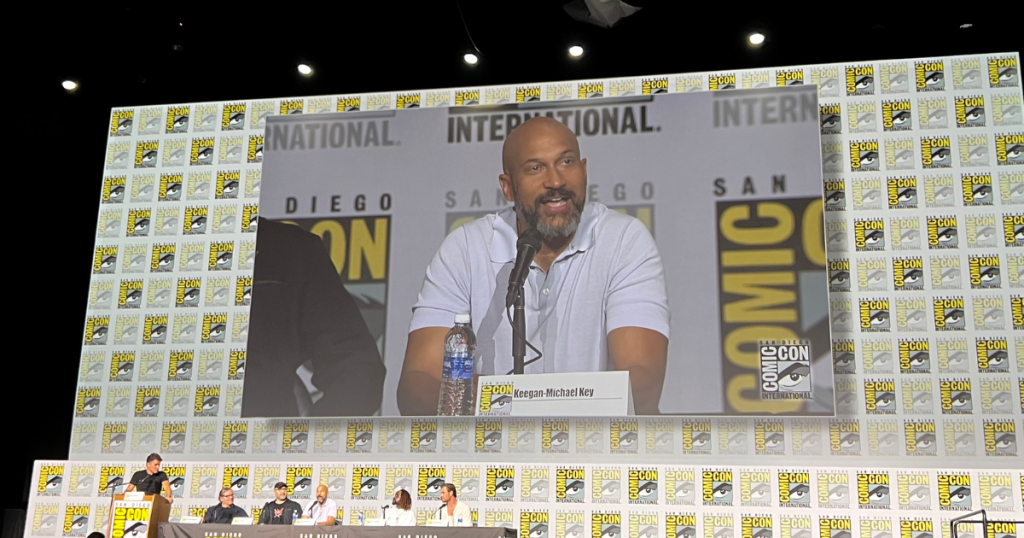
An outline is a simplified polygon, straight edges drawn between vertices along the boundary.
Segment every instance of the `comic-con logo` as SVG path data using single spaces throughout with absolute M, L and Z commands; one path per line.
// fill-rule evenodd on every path
M 515 471 L 513 467 L 509 466 L 488 466 L 486 471 L 485 486 L 485 496 L 488 501 L 513 501 L 515 493 Z
M 844 538 L 848 536 L 852 536 L 852 526 L 849 516 L 837 516 L 835 517 L 823 517 L 819 518 L 819 524 L 820 538 Z
M 839 141 L 824 141 L 822 144 L 822 155 L 823 171 L 827 173 L 836 172 L 841 172 L 843 168 L 842 164 L 843 150 L 843 143 Z
M 705 419 L 684 419 L 681 426 L 682 448 L 685 453 L 698 453 L 711 454 L 711 425 L 709 420 Z
M 567 452 L 569 445 L 569 425 L 568 420 L 562 419 L 550 419 L 546 418 L 542 420 L 541 445 L 542 452 Z
M 556 470 L 555 501 L 561 503 L 584 503 L 586 490 L 585 471 L 582 467 L 558 467 Z
M 837 103 L 821 104 L 819 109 L 820 119 L 820 130 L 822 135 L 840 134 L 842 131 L 842 118 L 841 105 Z
M 999 261 L 998 255 L 972 255 L 968 257 L 969 265 L 969 272 L 972 289 L 978 289 L 1001 288 L 1001 283 Z
M 915 83 L 918 92 L 941 91 L 945 91 L 945 77 L 942 60 L 938 61 L 915 62 Z
M 976 348 L 979 372 L 982 373 L 1009 373 L 1009 363 L 1008 346 L 1006 338 L 998 337 L 1000 338 L 980 338 L 976 339 Z
M 941 379 L 939 383 L 940 391 L 940 405 L 943 414 L 973 414 L 973 400 L 971 390 L 971 383 L 970 379 L 960 378 L 958 379 Z
M 920 373 L 930 373 L 930 364 L 929 343 L 927 339 L 900 339 L 898 343 L 898 348 L 899 362 L 901 373 L 909 374 Z
M 879 170 L 879 148 L 877 140 L 867 140 L 863 141 L 854 141 L 850 142 L 850 164 L 852 172 L 862 172 L 875 171 Z
M 476 420 L 475 441 L 474 445 L 477 452 L 500 452 L 502 445 L 502 422 L 494 420 Z
M 525 510 L 520 511 L 520 522 L 519 535 L 531 538 L 548 538 L 549 520 L 549 515 L 547 511 Z
M 1024 134 L 1018 133 L 1010 134 L 995 134 L 996 161 L 999 166 L 1024 164 Z
M 857 485 L 858 507 L 868 509 L 890 509 L 890 485 L 888 472 L 857 472 Z
M 845 181 L 840 179 L 836 180 L 824 181 L 824 187 L 825 211 L 846 211 Z
M 759 343 L 758 349 L 761 377 L 761 399 L 809 399 L 811 388 L 810 353 L 810 342 L 765 342 Z
M 921 257 L 910 257 L 906 258 L 893 258 L 893 276 L 894 290 L 899 291 L 915 291 L 924 289 L 924 284 L 923 261 Z
M 859 455 L 861 451 L 861 444 L 860 423 L 856 420 L 850 420 L 840 419 L 840 420 L 829 420 L 829 444 L 832 455 Z
M 733 473 L 731 469 L 706 469 L 702 471 L 702 501 L 705 506 L 733 506 Z
M 835 97 L 839 96 L 842 85 L 840 81 L 840 75 L 838 67 L 834 66 L 825 67 L 812 68 L 810 72 L 811 76 L 811 84 L 818 86 L 820 97 Z
M 886 332 L 890 331 L 890 311 L 888 299 L 861 299 L 859 303 L 859 315 L 861 332 Z
M 1009 474 L 979 473 L 979 497 L 982 507 L 989 510 L 1002 511 L 1013 511 L 1013 491 L 1012 493 L 1013 480 Z
M 851 291 L 851 276 L 849 259 L 828 260 L 829 292 L 847 292 Z
M 984 97 L 980 95 L 974 95 L 972 96 L 955 96 L 954 101 L 955 120 L 957 127 L 985 127 L 985 108 Z
M 849 131 L 851 134 L 873 132 L 877 131 L 876 108 L 876 104 L 872 101 L 859 103 L 848 103 L 847 108 Z
M 415 420 L 411 422 L 410 450 L 414 452 L 435 452 L 437 443 L 437 420 Z
M 770 419 L 756 419 L 754 425 L 754 444 L 755 450 L 758 455 L 782 455 L 785 451 L 785 429 L 783 424 L 780 420 Z
M 864 370 L 877 373 L 892 373 L 893 356 L 892 353 L 892 343 L 888 340 L 863 340 L 861 344 L 862 350 L 862 359 Z
M 348 422 L 346 438 L 346 448 L 348 452 L 369 452 L 372 446 L 373 432 L 373 421 L 349 420 Z
M 1011 419 L 1000 419 L 996 420 L 985 420 L 983 424 L 983 435 L 985 447 L 985 452 L 987 456 L 1017 456 L 1016 423 Z
M 856 372 L 856 345 L 854 341 L 850 340 L 837 340 L 832 342 L 832 349 L 833 369 L 835 374 L 851 374 Z
M 922 167 L 926 169 L 942 168 L 946 168 L 950 167 L 952 162 L 950 141 L 948 136 L 941 136 L 939 137 L 921 137 L 920 142 Z
M 1016 58 L 1012 56 L 1006 57 L 993 57 L 987 59 L 987 68 L 989 85 L 992 88 L 1017 87 L 1019 83 L 1019 72 Z
M 989 160 L 988 135 L 977 134 L 975 135 L 960 135 L 958 138 L 958 153 L 961 166 L 988 166 Z
M 780 87 L 785 86 L 792 86 L 804 84 L 804 73 L 802 69 L 792 69 L 788 70 L 776 70 L 775 77 L 776 86 Z
M 864 380 L 865 408 L 868 414 L 895 414 L 896 410 L 896 399 L 895 384 L 892 379 L 872 380 Z
M 778 490 L 779 502 L 783 507 L 802 508 L 809 508 L 811 504 L 809 471 L 788 471 L 780 470 L 778 473 Z
M 914 139 L 910 138 L 903 138 L 901 139 L 889 139 L 885 140 L 885 161 L 888 170 L 909 170 L 915 168 L 915 150 Z
M 668 77 L 662 77 L 660 78 L 646 78 L 641 80 L 641 91 L 642 95 L 650 95 L 668 93 L 669 89 Z
M 927 216 L 927 236 L 930 249 L 941 249 L 958 248 L 959 245 L 957 227 L 957 220 L 955 216 Z
M 504 416 L 510 414 L 513 401 L 513 387 L 512 383 L 504 383 L 500 384 L 483 384 L 480 389 L 481 393 L 478 411 L 480 415 L 487 416 Z
M 995 126 L 1003 126 L 1020 125 L 1022 121 L 1021 110 L 1022 99 L 1020 94 L 1014 94 L 995 95 L 992 96 L 992 118 Z
M 904 176 L 902 177 L 893 177 L 887 178 L 886 184 L 888 205 L 890 209 L 917 208 L 918 203 L 918 189 L 916 177 L 910 176 Z
M 922 129 L 945 129 L 948 125 L 948 119 L 947 104 L 945 98 L 929 97 L 923 97 L 918 99 L 918 122 Z
M 621 535 L 621 513 L 599 512 L 594 512 L 591 516 L 591 529 L 590 538 L 619 538 Z
M 621 474 L 620 469 L 592 468 L 591 491 L 592 502 L 603 504 L 615 504 L 620 502 L 621 498 Z
M 879 65 L 878 79 L 880 89 L 883 94 L 905 93 L 909 90 L 909 73 L 906 62 L 895 62 L 891 63 L 883 63 Z
M 709 75 L 709 90 L 712 91 L 736 89 L 736 74 L 717 74 L 715 75 Z
M 629 504 L 647 504 L 656 505 L 658 502 L 658 470 L 654 468 L 632 468 L 628 470 L 627 483 L 627 491 Z
M 845 70 L 845 84 L 847 96 L 874 95 L 874 70 L 873 66 L 847 66 Z
M 885 243 L 884 220 L 880 218 L 876 219 L 857 219 L 854 223 L 854 239 L 857 251 L 882 251 L 885 247 Z
M 948 472 L 939 472 L 937 476 L 938 492 L 938 501 L 940 510 L 970 510 L 972 505 L 970 478 L 966 473 Z
M 909 420 L 904 422 L 905 446 L 908 455 L 935 455 L 937 452 L 937 442 L 935 424 L 933 420 Z
M 378 496 L 379 486 L 380 470 L 379 466 L 353 466 L 352 471 L 352 478 L 350 495 L 353 500 L 376 500 Z

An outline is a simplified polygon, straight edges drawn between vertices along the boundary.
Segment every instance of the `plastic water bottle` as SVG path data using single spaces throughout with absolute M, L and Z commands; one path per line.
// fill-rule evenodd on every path
M 292 524 L 294 525 L 296 522 L 298 518 L 298 512 L 297 512 L 293 510 L 292 513 Z
M 471 326 L 470 314 L 458 314 L 455 318 L 455 325 L 446 335 L 438 414 L 444 416 L 473 415 L 475 396 L 473 378 L 475 367 L 475 353 L 477 341 Z
M 360 512 L 358 515 L 358 522 L 359 526 L 363 526 L 364 524 L 364 517 L 363 513 Z

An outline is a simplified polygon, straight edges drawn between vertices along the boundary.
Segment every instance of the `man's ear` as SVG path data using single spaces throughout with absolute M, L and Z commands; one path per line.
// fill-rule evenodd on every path
M 514 202 L 515 198 L 515 189 L 512 178 L 508 175 L 504 173 L 499 174 L 499 181 L 503 194 L 507 201 Z

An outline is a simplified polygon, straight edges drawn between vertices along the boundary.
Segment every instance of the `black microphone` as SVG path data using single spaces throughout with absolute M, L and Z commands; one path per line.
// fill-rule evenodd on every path
M 508 291 L 506 297 L 506 308 L 511 307 L 515 301 L 518 290 L 523 287 L 531 266 L 533 259 L 542 247 L 542 237 L 539 231 L 534 227 L 529 227 L 520 234 L 517 243 L 517 254 L 515 264 L 510 274 Z

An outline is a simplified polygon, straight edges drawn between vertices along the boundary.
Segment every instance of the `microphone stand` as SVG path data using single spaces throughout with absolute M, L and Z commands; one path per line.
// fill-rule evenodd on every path
M 520 286 L 516 291 L 516 296 L 513 307 L 512 355 L 514 368 L 512 372 L 516 375 L 520 375 L 524 374 L 526 349 L 526 336 L 524 287 Z

